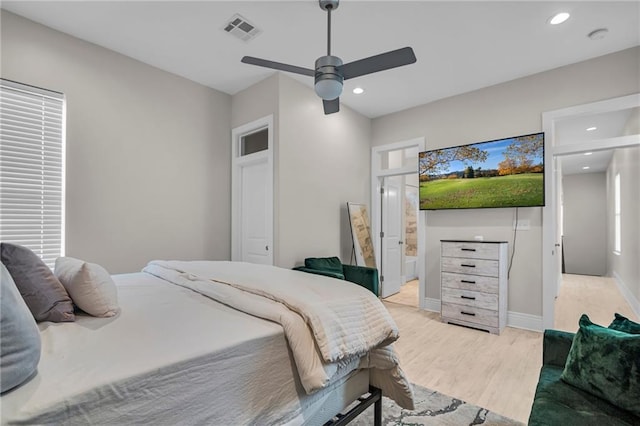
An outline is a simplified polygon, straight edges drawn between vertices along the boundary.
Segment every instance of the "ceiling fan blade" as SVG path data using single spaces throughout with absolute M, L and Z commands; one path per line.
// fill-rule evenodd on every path
M 278 70 L 300 74 L 310 76 L 315 76 L 315 71 L 307 68 L 295 66 L 263 59 L 248 56 L 244 56 L 241 60 L 241 62 L 254 65 L 270 68 Z
M 364 75 L 389 69 L 415 63 L 416 59 L 415 55 L 411 47 L 403 48 L 373 56 L 345 64 L 341 68 L 343 72 L 344 80 Z
M 334 113 L 339 112 L 340 108 L 339 98 L 335 98 L 337 99 L 329 100 L 323 100 L 324 113 L 326 115 Z

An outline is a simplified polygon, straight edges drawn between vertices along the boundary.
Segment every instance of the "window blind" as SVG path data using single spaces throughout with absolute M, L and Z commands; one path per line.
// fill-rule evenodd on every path
M 64 205 L 65 107 L 63 94 L 42 89 L 6 80 L 0 78 L 0 241 L 18 244 L 28 247 L 41 257 L 49 267 L 53 268 L 57 257 L 64 255 Z

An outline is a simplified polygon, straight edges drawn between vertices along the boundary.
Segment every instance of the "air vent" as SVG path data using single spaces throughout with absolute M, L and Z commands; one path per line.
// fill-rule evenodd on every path
M 256 36 L 262 32 L 253 24 L 239 14 L 236 14 L 228 21 L 223 30 L 246 42 L 256 37 Z

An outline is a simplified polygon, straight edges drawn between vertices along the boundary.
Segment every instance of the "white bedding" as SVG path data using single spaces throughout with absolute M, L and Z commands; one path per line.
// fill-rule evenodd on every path
M 244 314 L 200 295 L 145 273 L 115 275 L 122 312 L 114 318 L 96 318 L 80 315 L 75 323 L 40 323 L 43 351 L 37 376 L 20 388 L 0 397 L 1 424 L 149 424 L 166 425 L 189 424 L 303 424 L 332 389 L 343 385 L 357 364 L 356 360 L 335 371 L 327 390 L 307 395 L 298 380 L 281 325 Z
M 148 272 L 113 276 L 118 288 L 121 313 L 113 318 L 96 318 L 79 314 L 75 323 L 40 323 L 42 354 L 37 375 L 23 386 L 0 397 L 0 419 L 2 424 L 156 424 L 160 425 L 195 424 L 322 424 L 337 407 L 343 407 L 365 391 L 369 383 L 380 388 L 402 406 L 411 408 L 413 404 L 411 388 L 388 341 L 397 337 L 397 329 L 379 301 L 372 294 L 356 285 L 320 276 L 275 268 L 225 262 L 190 262 L 183 264 L 151 263 Z M 210 281 L 211 273 L 228 284 Z M 345 337 L 348 333 L 360 337 L 354 341 Z
M 249 314 L 277 322 L 282 325 L 294 357 L 300 378 L 308 394 L 325 387 L 331 382 L 336 369 L 343 364 L 363 357 L 359 364 L 361 368 L 371 368 L 371 382 L 404 408 L 413 409 L 413 397 L 411 387 L 401 368 L 397 357 L 390 343 L 398 338 L 397 327 L 388 312 L 375 296 L 360 286 L 323 276 L 258 264 L 218 261 L 153 261 L 143 270 L 173 283 L 191 289 Z

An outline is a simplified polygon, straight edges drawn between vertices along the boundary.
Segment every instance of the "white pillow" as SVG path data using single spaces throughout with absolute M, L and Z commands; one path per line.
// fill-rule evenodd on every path
M 73 301 L 79 308 L 90 315 L 97 317 L 110 317 L 116 315 L 120 310 L 117 299 L 117 288 L 110 275 L 102 266 L 69 257 L 60 257 L 56 260 L 54 274 L 62 284 Z

